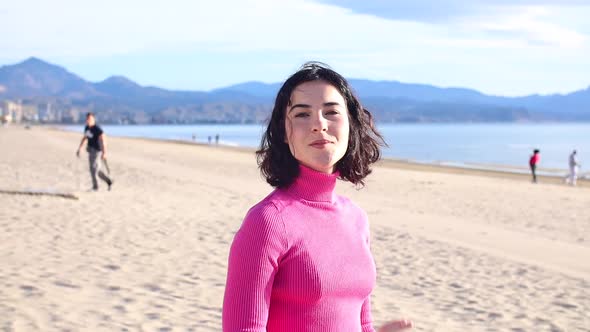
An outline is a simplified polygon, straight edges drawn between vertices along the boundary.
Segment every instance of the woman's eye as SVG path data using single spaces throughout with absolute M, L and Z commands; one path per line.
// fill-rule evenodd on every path
M 308 113 L 302 112 L 303 113 L 298 113 L 294 116 L 297 118 L 307 117 L 308 115 Z
M 326 114 L 329 115 L 336 115 L 340 113 L 336 110 L 329 110 L 331 111 L 327 111 Z

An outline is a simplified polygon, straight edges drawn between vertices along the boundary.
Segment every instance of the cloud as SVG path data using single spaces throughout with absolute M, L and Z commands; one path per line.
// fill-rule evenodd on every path
M 206 2 L 187 0 L 172 0 L 168 2 L 151 2 L 148 6 L 144 1 L 134 0 L 123 1 L 109 0 L 93 3 L 71 0 L 57 0 L 49 2 L 22 0 L 0 4 L 0 31 L 4 32 L 0 52 L 4 58 L 34 56 L 112 56 L 148 52 L 182 52 L 186 50 L 202 49 L 211 52 L 285 51 L 300 52 L 355 52 L 359 49 L 390 51 L 402 48 L 420 47 L 424 44 L 421 40 L 446 40 L 468 46 L 469 40 L 473 40 L 473 46 L 508 47 L 524 44 L 531 46 L 554 46 L 574 48 L 584 45 L 588 39 L 585 34 L 567 26 L 567 22 L 552 19 L 553 8 L 528 5 L 547 1 L 472 1 L 446 0 L 442 3 L 424 0 L 402 1 L 369 0 L 365 1 L 338 1 L 338 6 L 328 4 L 336 1 L 325 0 L 320 3 L 311 1 L 285 0 L 279 2 L 271 0 L 225 0 Z M 563 1 L 572 5 L 579 1 Z M 585 7 L 586 13 L 590 15 L 589 7 Z M 377 16 L 362 13 L 380 13 Z
M 547 1 L 461 1 L 457 0 L 421 1 L 339 1 L 337 6 L 328 1 L 300 0 L 221 0 L 215 1 L 173 0 L 147 3 L 140 0 L 88 2 L 73 0 L 33 1 L 35 0 L 0 1 L 0 62 L 12 63 L 33 55 L 61 64 L 82 75 L 97 80 L 114 73 L 122 74 L 146 83 L 174 88 L 205 88 L 249 80 L 280 81 L 306 59 L 325 61 L 347 76 L 449 85 L 464 85 L 489 91 L 506 89 L 530 91 L 533 85 L 509 88 L 506 82 L 515 67 L 521 77 L 541 76 L 550 66 L 555 74 L 565 66 L 570 79 L 560 81 L 561 86 L 569 88 L 588 80 L 581 73 L 590 63 L 586 54 L 590 54 L 588 21 L 590 6 L 581 6 L 575 1 L 564 1 L 564 6 L 549 6 Z M 556 91 L 553 86 L 535 91 Z
M 327 49 L 346 49 L 350 40 L 360 40 L 368 28 L 383 29 L 388 22 L 371 17 L 351 14 L 349 10 L 307 1 L 287 0 L 282 1 L 264 0 L 229 1 L 225 0 L 208 2 L 187 0 L 176 0 L 164 2 L 151 2 L 148 6 L 144 1 L 134 0 L 123 1 L 111 0 L 91 3 L 73 0 L 57 0 L 49 2 L 22 0 L 4 3 L 0 9 L 0 31 L 5 31 L 0 49 L 3 57 L 35 54 L 47 56 L 104 56 L 129 54 L 135 52 L 193 49 L 199 47 L 212 51 L 284 50 Z
M 556 8 L 536 6 L 538 7 L 519 7 L 518 11 L 498 17 L 483 16 L 464 21 L 459 25 L 468 30 L 480 31 L 489 41 L 498 40 L 504 40 L 518 44 L 522 47 L 545 47 L 552 48 L 556 47 L 573 49 L 582 48 L 588 45 L 589 36 L 558 23 L 554 23 L 551 16 Z
M 357 1 L 352 0 L 318 0 L 319 2 L 349 9 L 351 12 L 366 14 L 395 21 L 410 21 L 433 25 L 452 31 L 453 35 L 459 37 L 455 40 L 464 44 L 469 41 L 461 36 L 466 34 L 479 35 L 476 39 L 487 38 L 487 42 L 474 41 L 473 46 L 477 47 L 487 44 L 493 47 L 502 46 L 510 47 L 518 45 L 578 48 L 584 46 L 588 41 L 590 33 L 590 25 L 587 18 L 590 14 L 590 4 L 585 0 L 564 0 L 555 5 L 555 1 L 543 0 L 474 0 L 470 1 L 460 0 L 443 0 L 435 2 L 431 0 L 398 1 L 376 0 Z M 571 17 L 581 17 L 578 21 L 567 20 Z
M 496 11 L 500 9 L 509 10 L 514 7 L 533 6 L 555 5 L 556 1 L 552 0 L 436 0 L 438 1 L 428 0 L 396 1 L 384 0 L 365 0 L 361 1 L 353 0 L 317 0 L 318 3 L 328 4 L 348 9 L 356 13 L 373 15 L 379 17 L 395 20 L 401 20 L 416 21 L 426 23 L 448 23 L 458 19 L 462 19 L 466 17 L 482 15 L 490 11 Z M 560 7 L 577 6 L 588 6 L 588 0 L 563 0 L 558 2 Z

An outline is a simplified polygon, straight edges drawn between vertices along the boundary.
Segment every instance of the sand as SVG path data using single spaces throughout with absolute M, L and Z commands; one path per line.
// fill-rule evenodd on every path
M 109 137 L 109 163 L 115 183 L 112 191 L 87 192 L 91 186 L 85 152 L 80 160 L 74 156 L 82 134 L 64 132 L 41 127 L 0 127 L 0 190 L 72 193 L 78 200 L 57 196 L 0 194 L 0 331 L 219 331 L 229 245 L 247 210 L 272 190 L 260 177 L 252 151 L 172 142 Z M 339 192 L 352 198 L 367 211 L 371 224 L 373 253 L 378 269 L 378 280 L 372 299 L 375 325 L 402 316 L 414 320 L 415 331 L 590 331 L 590 188 L 587 181 L 574 188 L 544 177 L 534 186 L 526 175 L 509 175 L 388 161 L 379 164 L 361 191 L 344 182 L 338 185 Z

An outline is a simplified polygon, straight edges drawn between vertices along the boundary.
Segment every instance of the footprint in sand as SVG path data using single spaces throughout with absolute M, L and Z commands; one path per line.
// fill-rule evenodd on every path
M 37 288 L 33 286 L 27 285 L 22 285 L 21 284 L 20 289 L 24 291 L 24 296 L 27 297 L 38 297 L 43 296 L 43 292 Z
M 73 289 L 80 289 L 81 287 L 70 282 L 68 281 L 58 280 L 53 283 L 56 285 L 62 287 Z

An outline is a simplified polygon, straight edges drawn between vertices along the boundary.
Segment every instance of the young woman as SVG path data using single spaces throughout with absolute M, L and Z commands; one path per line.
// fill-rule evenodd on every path
M 376 281 L 376 270 L 369 246 L 369 227 L 366 213 L 347 198 L 335 194 L 334 189 L 338 178 L 362 186 L 364 178 L 371 173 L 370 165 L 378 160 L 383 139 L 374 126 L 371 114 L 363 108 L 352 92 L 348 83 L 341 75 L 319 63 L 308 63 L 286 81 L 278 93 L 269 124 L 257 155 L 261 172 L 269 184 L 277 189 L 249 210 L 231 246 L 223 309 L 223 331 L 346 331 L 373 331 L 370 304 L 370 295 Z M 397 331 L 412 326 L 409 321 L 394 321 L 383 326 L 379 331 Z

